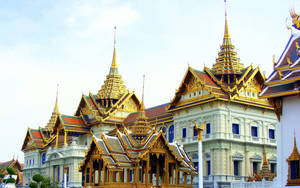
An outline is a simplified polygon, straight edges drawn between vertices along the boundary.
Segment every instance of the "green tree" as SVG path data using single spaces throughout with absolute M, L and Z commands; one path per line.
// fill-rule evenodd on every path
M 44 179 L 44 177 L 40 174 L 35 174 L 32 178 L 36 183 L 37 181 L 37 185 L 39 188 L 41 183 Z
M 51 181 L 49 177 L 44 177 L 44 178 L 41 184 L 41 188 L 50 188 L 51 186 Z

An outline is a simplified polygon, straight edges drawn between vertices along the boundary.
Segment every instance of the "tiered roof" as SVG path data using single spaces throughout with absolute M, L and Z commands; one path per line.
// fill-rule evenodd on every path
M 234 49 L 235 48 L 231 41 L 230 35 L 228 29 L 227 14 L 225 14 L 225 29 L 224 34 L 223 43 L 220 48 L 221 51 L 218 53 L 218 57 L 215 64 L 213 66 L 212 70 L 214 71 L 215 75 L 222 75 L 222 76 L 231 74 L 234 75 L 239 75 L 243 72 L 242 71 L 244 68 L 243 64 L 241 64 L 236 52 Z
M 106 79 L 103 86 L 102 84 L 102 88 L 99 91 L 97 95 L 97 99 L 117 100 L 124 94 L 126 93 L 126 86 L 125 86 L 120 74 L 119 73 L 116 58 L 116 49 L 114 45 L 113 57 L 112 62 L 109 73 L 106 78 Z
M 105 134 L 102 134 L 101 138 L 97 138 L 94 136 L 87 153 L 85 159 L 81 164 L 80 170 L 82 170 L 86 164 L 89 159 L 89 157 L 93 152 L 98 151 L 104 161 L 108 164 L 108 168 L 113 169 L 120 169 L 126 167 L 133 167 L 139 161 L 154 148 L 158 146 L 158 145 L 162 147 L 166 146 L 167 150 L 173 155 L 176 160 L 180 162 L 180 170 L 192 173 L 196 173 L 196 170 L 193 166 L 191 161 L 188 157 L 183 148 L 175 143 L 169 144 L 164 135 L 162 131 L 156 133 L 153 129 L 148 132 L 146 139 L 141 142 L 137 141 L 135 136 L 132 135 L 132 132 L 125 128 L 123 133 L 117 130 L 117 136 L 109 136 Z
M 265 87 L 260 95 L 263 98 L 272 98 L 285 96 L 299 94 L 300 80 L 300 33 L 294 33 L 290 38 L 282 54 L 277 62 L 274 61 L 274 70 L 266 81 L 265 83 Z
M 204 67 L 204 71 L 197 70 L 189 66 L 187 71 L 181 84 L 170 104 L 168 108 L 169 111 L 173 111 L 191 106 L 197 105 L 218 100 L 229 101 L 269 109 L 273 109 L 273 108 L 268 101 L 258 98 L 258 95 L 261 91 L 262 86 L 265 80 L 264 74 L 260 71 L 259 67 L 255 68 L 251 65 L 246 67 L 241 63 L 234 49 L 234 45 L 232 44 L 228 28 L 227 14 L 225 14 L 225 28 L 223 40 L 223 43 L 220 48 L 216 62 L 213 66 L 213 68 Z

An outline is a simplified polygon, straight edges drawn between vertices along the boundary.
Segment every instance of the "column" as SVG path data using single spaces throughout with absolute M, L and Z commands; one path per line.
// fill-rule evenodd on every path
M 159 162 L 157 157 L 156 164 L 156 186 L 160 185 L 159 184 Z
M 145 178 L 145 182 L 146 186 L 148 185 L 149 171 L 149 167 L 150 155 L 148 155 L 148 158 L 146 162 Z

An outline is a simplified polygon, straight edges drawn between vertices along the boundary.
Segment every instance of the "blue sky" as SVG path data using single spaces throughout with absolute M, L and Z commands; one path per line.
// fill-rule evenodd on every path
M 59 104 L 60 112 L 64 114 L 74 114 L 82 94 L 95 93 L 100 89 L 109 70 L 111 62 L 113 46 L 113 27 L 117 25 L 117 62 L 124 81 L 128 88 L 141 96 L 142 80 L 142 75 L 146 74 L 145 89 L 145 101 L 146 107 L 162 104 L 170 101 L 179 85 L 189 64 L 194 68 L 202 70 L 205 65 L 211 67 L 214 63 L 221 44 L 224 31 L 224 2 L 220 0 L 205 1 L 193 0 L 154 0 L 150 1 L 142 0 L 131 1 L 121 0 L 56 0 L 46 1 L 40 0 L 12 1 L 0 0 L 0 61 L 1 69 L 0 80 L 2 84 L 1 101 L 1 122 L 2 131 L 0 139 L 0 161 L 10 160 L 15 154 L 23 162 L 23 155 L 20 150 L 28 127 L 36 128 L 45 125 L 49 120 L 55 103 L 56 85 L 59 84 Z M 253 0 L 249 1 L 227 0 L 229 29 L 232 39 L 242 63 L 246 66 L 252 64 L 259 67 L 269 75 L 272 70 L 272 56 L 279 57 L 290 35 L 290 31 L 286 29 L 286 17 L 290 23 L 289 9 L 295 7 L 296 11 L 300 12 L 300 2 L 295 0 Z

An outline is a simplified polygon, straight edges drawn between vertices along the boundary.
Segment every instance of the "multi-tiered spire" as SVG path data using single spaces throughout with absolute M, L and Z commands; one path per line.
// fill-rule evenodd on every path
M 222 80 L 226 79 L 228 83 L 231 83 L 236 76 L 241 74 L 244 67 L 237 55 L 234 45 L 232 44 L 228 28 L 227 13 L 225 9 L 225 29 L 224 34 L 223 43 L 220 48 L 220 52 L 218 54 L 218 59 L 217 57 L 216 62 L 213 66 L 213 70 L 215 74 L 215 75 L 220 76 Z
M 104 84 L 100 90 L 99 90 L 97 95 L 97 99 L 104 99 L 111 102 L 108 103 L 114 102 L 112 101 L 119 99 L 126 91 L 126 86 L 125 86 L 120 74 L 119 75 L 118 68 L 116 58 L 116 28 L 115 26 L 114 43 L 114 48 L 112 62 L 109 73 L 107 76 L 105 81 Z
M 150 124 L 147 117 L 145 112 L 144 101 L 144 85 L 145 75 L 143 76 L 142 99 L 141 106 L 139 112 L 139 116 L 138 116 L 134 125 L 130 127 L 131 133 L 131 134 L 138 142 L 142 142 L 148 135 L 150 130 L 151 130 Z
M 55 126 L 56 120 L 59 114 L 58 99 L 58 85 L 57 85 L 56 100 L 54 108 L 50 119 L 48 123 L 45 127 L 48 131 L 52 131 L 53 127 Z

